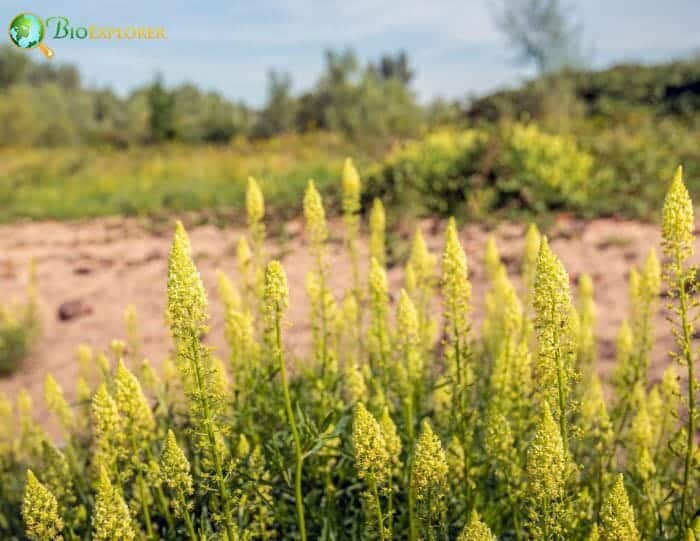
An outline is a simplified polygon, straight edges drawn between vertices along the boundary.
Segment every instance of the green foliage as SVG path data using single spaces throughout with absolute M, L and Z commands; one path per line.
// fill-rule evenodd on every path
M 411 205 L 419 211 L 444 215 L 485 213 L 494 207 L 522 208 L 537 212 L 560 207 L 581 208 L 593 190 L 593 157 L 587 153 L 570 137 L 545 133 L 533 124 L 513 124 L 491 133 L 483 130 L 469 130 L 462 132 L 442 132 L 430 135 L 421 141 L 410 142 L 394 151 L 371 171 L 368 186 L 369 194 L 386 196 L 395 205 Z
M 40 325 L 36 292 L 36 271 L 33 261 L 30 266 L 27 294 L 24 304 L 0 306 L 0 377 L 10 374 L 16 370 L 29 353 L 33 344 L 37 340 L 40 329 Z
M 328 134 L 310 134 L 305 136 L 291 136 L 252 143 L 241 141 L 229 147 L 180 145 L 176 144 L 146 148 L 132 148 L 124 150 L 91 148 L 18 150 L 13 148 L 0 149 L 0 183 L 4 188 L 1 195 L 0 222 L 23 218 L 42 219 L 49 218 L 68 219 L 109 215 L 157 215 L 169 211 L 190 211 L 208 209 L 217 214 L 243 211 L 248 174 L 252 174 L 261 181 L 270 207 L 280 219 L 298 215 L 301 209 L 300 200 L 309 177 L 315 178 L 319 189 L 339 199 L 335 183 L 336 172 L 345 157 L 354 147 L 342 138 Z
M 556 94 L 564 89 L 583 105 L 582 111 L 585 115 L 600 119 L 623 119 L 631 113 L 649 112 L 653 115 L 665 114 L 691 119 L 696 115 L 700 96 L 698 81 L 700 77 L 700 58 L 655 65 L 625 64 L 599 71 L 585 70 L 567 70 L 554 73 L 533 80 L 518 89 L 500 91 L 476 100 L 468 107 L 467 116 L 474 121 L 495 121 L 507 118 L 519 119 L 523 115 L 536 119 L 544 118 L 551 109 L 553 97 L 563 97 Z

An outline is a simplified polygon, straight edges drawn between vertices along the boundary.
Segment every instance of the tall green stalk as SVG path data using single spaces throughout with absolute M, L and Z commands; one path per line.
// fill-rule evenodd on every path
M 301 484 L 302 480 L 303 456 L 300 437 L 295 419 L 290 396 L 286 366 L 284 358 L 281 336 L 281 324 L 282 314 L 288 303 L 288 290 L 286 276 L 282 265 L 277 261 L 271 261 L 268 266 L 265 277 L 265 309 L 268 345 L 280 371 L 282 387 L 286 413 L 294 441 L 295 455 L 295 503 L 299 530 L 302 541 L 306 541 L 307 537 L 304 514 L 303 497 Z
M 680 514 L 681 528 L 685 528 L 687 524 L 686 512 L 691 505 L 693 483 L 691 478 L 693 457 L 695 452 L 696 408 L 696 386 L 694 366 L 694 359 L 692 354 L 693 316 L 690 310 L 696 306 L 696 301 L 689 296 L 698 286 L 692 269 L 686 268 L 688 262 L 694 251 L 694 216 L 692 202 L 682 179 L 682 170 L 679 166 L 664 202 L 662 228 L 662 245 L 667 261 L 664 267 L 664 276 L 669 284 L 670 297 L 677 297 L 678 306 L 674 309 L 679 321 L 680 331 L 676 333 L 676 339 L 681 351 L 677 358 L 681 365 L 686 365 L 688 378 L 686 440 L 680 502 Z

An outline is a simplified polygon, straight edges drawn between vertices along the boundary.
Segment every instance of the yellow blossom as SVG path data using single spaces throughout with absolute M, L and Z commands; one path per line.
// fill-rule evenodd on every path
M 679 165 L 664 202 L 662 224 L 663 252 L 669 258 L 674 260 L 673 264 L 676 265 L 675 258 L 678 257 L 681 263 L 690 257 L 694 251 L 694 216 L 693 205 L 688 192 L 683 182 L 682 169 Z
M 50 373 L 46 378 L 44 384 L 44 401 L 48 410 L 52 412 L 58 419 L 63 429 L 66 433 L 70 433 L 74 427 L 75 420 L 73 413 L 64 396 L 63 390 Z
M 385 211 L 380 199 L 375 198 L 372 207 L 369 220 L 370 224 L 370 253 L 371 257 L 377 260 L 382 266 L 386 264 L 385 241 L 386 218 Z
M 358 403 L 355 407 L 353 419 L 352 438 L 354 456 L 359 478 L 364 479 L 380 488 L 385 486 L 390 476 L 390 457 L 384 437 L 380 426 L 376 419 L 366 409 L 362 403 Z
M 25 532 L 30 539 L 41 541 L 47 540 L 58 541 L 63 541 L 62 530 L 65 524 L 59 515 L 57 501 L 53 494 L 43 485 L 37 479 L 31 469 L 27 471 L 27 477 L 22 506 L 22 515 L 25 525 Z
M 611 490 L 605 498 L 603 502 L 600 514 L 600 537 L 601 541 L 636 541 L 640 539 L 640 536 L 635 525 L 634 512 L 630 503 L 624 486 L 622 474 L 620 474 Z
M 353 215 L 358 213 L 360 209 L 360 199 L 362 188 L 360 178 L 356 168 L 350 158 L 346 158 L 344 162 L 342 174 L 342 189 L 343 195 L 342 202 L 343 212 L 347 215 Z
M 469 520 L 460 534 L 457 541 L 496 541 L 497 539 L 486 524 L 481 521 L 476 510 L 473 510 Z
M 313 180 L 309 180 L 304 197 L 303 205 L 306 224 L 306 229 L 311 245 L 318 247 L 324 243 L 328 236 L 324 206 L 320 195 L 316 188 Z
M 264 197 L 260 188 L 255 178 L 249 176 L 248 180 L 246 194 L 246 210 L 248 223 L 249 227 L 255 227 L 264 219 L 265 211 Z
M 127 506 L 118 488 L 113 486 L 105 468 L 101 466 L 96 492 L 94 512 L 92 518 L 92 540 L 97 541 L 133 541 L 136 536 L 135 529 Z

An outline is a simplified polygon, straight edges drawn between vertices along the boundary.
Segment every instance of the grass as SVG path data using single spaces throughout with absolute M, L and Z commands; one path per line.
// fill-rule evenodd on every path
M 155 215 L 171 211 L 222 210 L 241 210 L 248 175 L 258 178 L 266 194 L 269 205 L 280 218 L 297 215 L 300 209 L 301 194 L 308 179 L 313 177 L 322 189 L 336 183 L 344 157 L 361 152 L 338 136 L 324 134 L 283 137 L 262 142 L 237 141 L 228 146 L 200 146 L 170 145 L 119 150 L 111 148 L 15 149 L 0 149 L 0 176 L 2 187 L 0 198 L 0 222 L 10 222 L 27 218 L 36 220 L 47 219 L 68 220 L 113 215 Z

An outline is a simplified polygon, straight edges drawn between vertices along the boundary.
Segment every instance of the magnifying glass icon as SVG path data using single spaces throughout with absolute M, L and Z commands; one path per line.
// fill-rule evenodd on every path
M 45 35 L 45 28 L 42 20 L 37 16 L 31 13 L 23 13 L 14 17 L 11 22 L 8 30 L 10 39 L 14 45 L 22 49 L 28 49 L 39 48 L 46 58 L 51 59 L 54 55 L 54 51 L 42 43 Z

